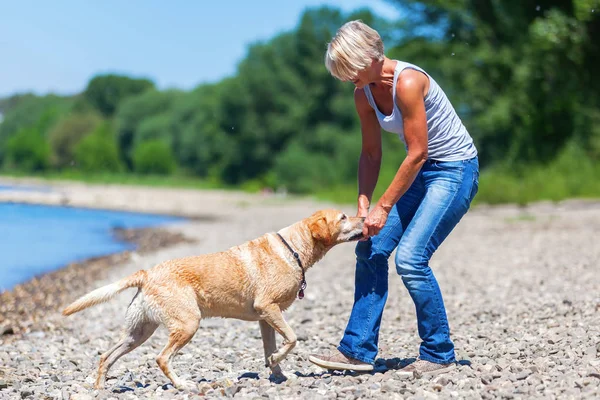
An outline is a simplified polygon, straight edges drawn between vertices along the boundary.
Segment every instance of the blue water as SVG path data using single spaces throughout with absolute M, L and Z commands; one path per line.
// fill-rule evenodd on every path
M 69 263 L 83 260 L 89 258 L 134 249 L 135 245 L 117 240 L 113 237 L 111 230 L 116 227 L 125 228 L 142 228 L 162 225 L 181 221 L 182 218 L 158 215 L 56 206 L 33 205 L 14 203 L 0 203 L 0 292 L 6 290 L 37 275 L 57 269 Z
M 51 191 L 53 190 L 49 187 L 44 186 L 18 185 L 8 185 L 0 184 L 0 191 L 26 191 L 47 192 Z

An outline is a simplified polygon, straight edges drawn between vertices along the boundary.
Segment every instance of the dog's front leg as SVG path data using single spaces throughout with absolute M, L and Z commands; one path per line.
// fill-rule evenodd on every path
M 262 320 L 276 330 L 284 339 L 283 345 L 281 349 L 267 357 L 267 365 L 274 371 L 276 370 L 272 369 L 277 366 L 295 346 L 297 339 L 295 334 L 291 328 L 284 319 L 281 310 L 277 304 L 270 303 L 272 304 L 265 305 L 258 303 L 255 308 Z M 263 341 L 265 340 L 263 336 Z
M 272 354 L 276 352 L 276 342 L 275 331 L 265 320 L 260 320 L 259 323 L 264 350 L 266 366 L 269 367 L 269 359 Z M 277 377 L 282 377 L 284 376 L 281 368 L 278 364 L 270 367 L 273 375 Z

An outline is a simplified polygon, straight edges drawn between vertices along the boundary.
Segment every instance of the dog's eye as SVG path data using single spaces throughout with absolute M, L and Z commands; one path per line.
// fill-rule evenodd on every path
M 344 213 L 341 217 L 341 220 L 345 220 L 347 217 Z

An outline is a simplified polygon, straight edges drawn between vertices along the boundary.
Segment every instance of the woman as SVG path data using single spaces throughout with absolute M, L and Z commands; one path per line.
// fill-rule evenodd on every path
M 365 217 L 364 240 L 357 244 L 354 305 L 343 337 L 338 348 L 327 355 L 313 355 L 309 359 L 319 366 L 330 369 L 371 370 L 378 351 L 378 337 L 381 319 L 388 292 L 388 258 L 396 247 L 396 269 L 415 304 L 419 335 L 422 340 L 418 360 L 402 369 L 399 374 L 433 375 L 448 371 L 455 366 L 455 354 L 440 288 L 429 266 L 431 256 L 467 211 L 478 189 L 479 168 L 476 149 L 472 139 L 441 88 L 423 69 L 408 63 L 389 59 L 384 54 L 382 40 L 377 32 L 360 21 L 351 21 L 342 26 L 329 44 L 325 59 L 326 67 L 335 78 L 355 83 L 354 100 L 361 124 L 362 144 L 358 174 L 358 215 Z M 378 178 L 382 155 L 381 142 L 381 129 L 398 134 L 408 151 L 394 178 L 378 201 L 372 205 L 371 200 Z

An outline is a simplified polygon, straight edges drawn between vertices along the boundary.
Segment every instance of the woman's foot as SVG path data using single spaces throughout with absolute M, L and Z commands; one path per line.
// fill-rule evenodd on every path
M 373 371 L 373 365 L 348 357 L 336 349 L 332 351 L 327 355 L 312 355 L 309 357 L 309 361 L 323 368 L 331 370 L 343 370 L 366 371 Z
M 409 376 L 418 378 L 421 377 L 428 377 L 437 375 L 445 373 L 450 371 L 456 368 L 456 363 L 451 363 L 441 364 L 419 359 L 418 360 L 399 370 L 397 374 L 401 376 Z

